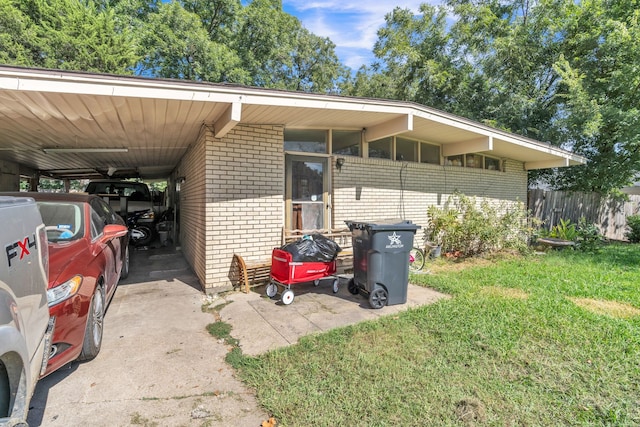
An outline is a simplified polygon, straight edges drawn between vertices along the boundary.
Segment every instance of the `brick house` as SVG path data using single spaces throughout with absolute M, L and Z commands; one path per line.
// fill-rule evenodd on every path
M 283 229 L 343 227 L 345 219 L 366 220 L 401 217 L 425 225 L 428 205 L 442 205 L 454 191 L 498 201 L 527 201 L 527 170 L 583 164 L 584 158 L 558 148 L 414 103 L 290 92 L 229 85 L 16 68 L 0 66 L 0 190 L 15 190 L 24 177 L 50 176 L 61 178 L 104 176 L 114 170 L 145 178 L 168 178 L 169 202 L 179 210 L 177 241 L 205 289 L 228 287 L 231 261 L 235 252 L 250 260 L 264 259 L 281 241 Z

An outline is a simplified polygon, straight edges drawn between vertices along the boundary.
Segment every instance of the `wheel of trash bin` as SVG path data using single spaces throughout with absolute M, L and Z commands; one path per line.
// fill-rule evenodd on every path
M 282 303 L 285 305 L 289 305 L 293 302 L 294 298 L 294 293 L 292 290 L 288 289 L 282 295 Z
M 315 279 L 314 282 L 314 286 L 318 286 L 320 282 L 320 281 L 319 279 Z
M 359 289 L 357 285 L 355 284 L 355 280 L 352 278 L 351 278 L 348 283 L 348 290 L 351 294 L 355 295 L 359 294 Z
M 369 302 L 371 307 L 375 309 L 379 309 L 383 307 L 387 304 L 388 300 L 388 295 L 387 291 L 383 288 L 378 287 L 371 292 L 369 296 Z
M 338 284 L 338 279 L 336 279 L 338 278 L 334 279 L 333 284 L 333 293 L 337 293 L 339 289 Z
M 267 285 L 266 290 L 266 294 L 269 298 L 273 298 L 277 293 L 277 286 L 275 283 L 271 282 Z

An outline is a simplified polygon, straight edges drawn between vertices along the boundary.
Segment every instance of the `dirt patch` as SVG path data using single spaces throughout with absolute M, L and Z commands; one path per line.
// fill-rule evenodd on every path
M 472 425 L 476 423 L 480 423 L 484 422 L 485 418 L 485 410 L 484 406 L 480 400 L 473 398 L 468 399 L 464 399 L 460 401 L 456 404 L 455 412 L 457 417 L 461 421 L 466 425 Z
M 481 293 L 486 295 L 524 300 L 528 298 L 529 294 L 519 289 L 513 288 L 506 288 L 491 286 L 487 287 L 482 287 Z
M 455 272 L 477 267 L 484 267 L 492 265 L 499 261 L 505 261 L 521 259 L 523 257 L 517 253 L 507 252 L 506 251 L 494 254 L 490 254 L 483 256 L 479 256 L 466 258 L 450 259 L 443 257 L 425 264 L 425 269 L 428 268 L 431 273 L 447 272 Z M 528 262 L 538 262 L 538 259 L 532 257 Z
M 606 315 L 617 318 L 629 318 L 637 316 L 640 316 L 640 309 L 626 303 L 622 303 L 614 301 L 598 300 L 586 298 L 570 298 L 570 300 L 579 306 L 594 313 L 602 315 Z

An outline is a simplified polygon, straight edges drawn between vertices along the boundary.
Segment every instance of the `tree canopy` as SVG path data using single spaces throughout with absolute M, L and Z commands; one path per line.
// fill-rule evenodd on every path
M 397 7 L 386 16 L 386 24 L 380 29 L 374 51 L 377 61 L 369 67 L 363 67 L 344 88 L 344 93 L 415 101 L 480 121 L 484 123 L 566 148 L 587 157 L 588 165 L 540 171 L 531 176 L 558 189 L 609 192 L 631 183 L 640 171 L 640 95 L 640 2 L 635 0 L 448 0 L 439 7 L 423 4 L 417 14 Z
M 188 0 L 164 2 L 160 0 L 0 0 L 0 62 L 15 65 L 195 80 L 244 84 L 265 87 L 328 93 L 337 91 L 338 83 L 348 77 L 348 70 L 340 62 L 335 52 L 335 45 L 328 39 L 319 37 L 306 30 L 298 19 L 284 12 L 280 0 L 254 0 L 243 6 L 240 0 Z

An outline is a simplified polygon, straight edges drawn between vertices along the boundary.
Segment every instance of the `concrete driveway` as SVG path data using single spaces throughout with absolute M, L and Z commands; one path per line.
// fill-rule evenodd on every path
M 292 305 L 285 306 L 276 299 L 267 299 L 259 289 L 248 294 L 233 292 L 217 297 L 206 296 L 201 290 L 197 279 L 184 260 L 181 253 L 171 248 L 154 248 L 132 252 L 131 276 L 120 284 L 106 314 L 102 350 L 96 359 L 84 363 L 73 362 L 40 381 L 33 397 L 28 419 L 30 426 L 197 426 L 222 424 L 232 426 L 258 426 L 270 416 L 257 405 L 253 392 L 236 379 L 233 370 L 223 361 L 229 348 L 208 333 L 205 327 L 216 320 L 213 314 L 201 311 L 203 304 L 217 305 L 230 301 L 219 313 L 221 320 L 231 324 L 233 337 L 239 339 L 244 354 L 254 355 L 295 343 L 301 336 L 394 313 L 412 306 L 432 303 L 445 296 L 430 290 L 409 285 L 407 304 L 385 307 L 379 310 L 372 310 L 364 297 L 350 295 L 343 281 L 338 294 L 333 294 L 330 280 L 315 287 L 311 284 L 294 285 L 296 296 Z

